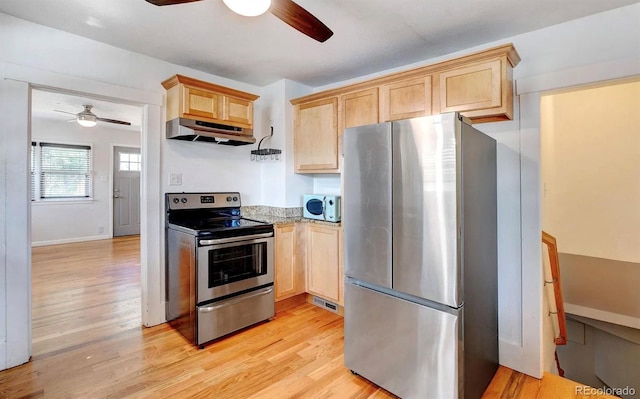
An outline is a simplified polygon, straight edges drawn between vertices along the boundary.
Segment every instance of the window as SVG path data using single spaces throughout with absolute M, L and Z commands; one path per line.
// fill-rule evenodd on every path
M 119 171 L 141 171 L 141 159 L 140 154 L 132 153 L 119 152 Z
M 32 201 L 51 199 L 90 198 L 92 194 L 91 147 L 86 145 L 76 145 L 40 142 L 32 142 L 31 153 L 31 195 Z

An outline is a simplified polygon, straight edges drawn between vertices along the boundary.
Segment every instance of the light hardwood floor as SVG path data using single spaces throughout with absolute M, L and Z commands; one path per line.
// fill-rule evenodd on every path
M 273 320 L 225 338 L 198 350 L 167 325 L 145 328 L 140 326 L 139 241 L 136 236 L 111 240 L 33 248 L 33 357 L 30 363 L 0 372 L 0 398 L 308 398 L 390 398 L 394 396 L 350 372 L 343 366 L 343 318 L 308 303 L 278 313 Z M 575 383 L 549 374 L 538 380 L 501 367 L 484 398 L 575 398 Z

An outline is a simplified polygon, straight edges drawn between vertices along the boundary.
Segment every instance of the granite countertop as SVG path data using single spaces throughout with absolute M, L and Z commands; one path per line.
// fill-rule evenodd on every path
M 342 223 L 337 223 L 318 220 L 313 219 L 309 219 L 302 217 L 302 208 L 287 208 L 264 206 L 247 206 L 241 208 L 241 213 L 243 217 L 277 225 L 280 224 L 294 223 L 298 222 L 313 223 L 326 225 L 340 227 Z

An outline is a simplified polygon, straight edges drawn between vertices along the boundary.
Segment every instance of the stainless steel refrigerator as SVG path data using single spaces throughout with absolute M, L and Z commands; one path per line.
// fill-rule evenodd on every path
M 498 367 L 496 145 L 494 140 L 474 128 L 457 112 L 346 129 L 344 135 L 344 167 L 343 224 L 345 239 L 345 365 L 354 372 L 399 396 L 408 399 L 480 398 Z

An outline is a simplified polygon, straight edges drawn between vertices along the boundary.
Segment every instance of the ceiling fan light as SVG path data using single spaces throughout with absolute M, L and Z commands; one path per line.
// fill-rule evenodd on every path
M 227 7 L 236 13 L 245 16 L 256 16 L 260 15 L 264 13 L 269 9 L 271 4 L 271 0 L 223 0 Z
M 90 113 L 88 114 L 81 113 L 76 116 L 76 119 L 77 123 L 84 127 L 91 127 L 96 126 L 97 122 L 97 119 L 95 115 Z

